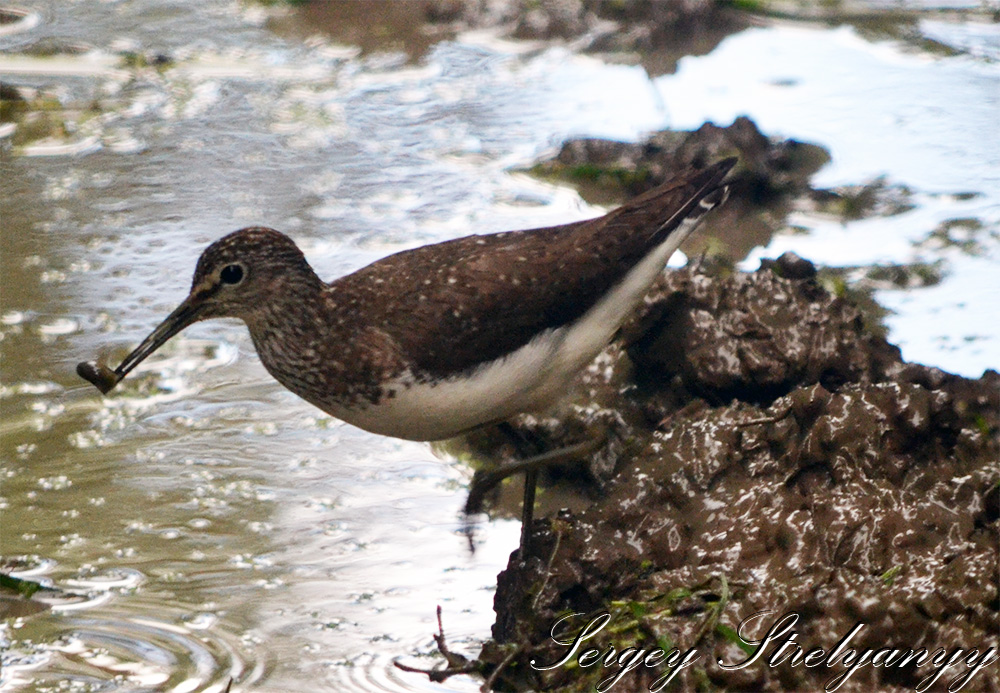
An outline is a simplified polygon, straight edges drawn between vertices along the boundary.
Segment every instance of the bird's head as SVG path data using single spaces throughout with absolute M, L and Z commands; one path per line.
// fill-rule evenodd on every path
M 292 294 L 297 287 L 315 288 L 320 282 L 293 241 L 280 232 L 265 227 L 251 227 L 234 232 L 211 244 L 202 254 L 197 264 L 188 297 L 113 371 L 106 366 L 86 362 L 78 365 L 77 372 L 105 393 L 111 389 L 134 368 L 173 336 L 195 322 L 212 318 L 235 317 L 251 324 L 266 310 L 273 310 L 276 299 Z

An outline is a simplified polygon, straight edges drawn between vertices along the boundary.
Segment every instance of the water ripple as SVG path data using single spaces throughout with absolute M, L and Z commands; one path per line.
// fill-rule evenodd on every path
M 71 690 L 152 690 L 182 693 L 189 691 L 224 691 L 231 678 L 242 686 L 261 680 L 269 670 L 267 655 L 258 654 L 256 646 L 235 632 L 241 630 L 214 613 L 164 605 L 163 595 L 135 593 L 148 577 L 135 569 L 117 569 L 59 581 L 75 591 L 46 587 L 26 601 L 38 608 L 13 613 L 0 628 L 0 692 L 24 690 L 48 690 L 49 684 L 60 690 L 69 683 Z M 55 568 L 57 563 L 32 557 L 17 559 L 26 569 L 17 571 L 17 577 L 40 579 L 41 573 Z
M 3 673 L 0 677 L 0 691 L 16 691 L 30 685 L 36 688 L 62 681 L 72 681 L 74 689 L 90 690 L 135 689 L 180 692 L 191 691 L 224 691 L 231 678 L 242 686 L 261 680 L 268 669 L 264 661 L 257 661 L 245 652 L 240 638 L 219 628 L 205 629 L 203 621 L 185 624 L 165 621 L 162 607 L 155 607 L 158 616 L 137 614 L 133 605 L 126 612 L 124 608 L 92 609 L 49 615 L 48 620 L 58 618 L 58 627 L 40 626 L 49 642 L 36 642 L 22 631 L 33 629 L 43 618 L 27 620 L 14 626 L 21 630 L 17 644 L 3 653 Z M 92 606 L 100 600 L 87 603 Z

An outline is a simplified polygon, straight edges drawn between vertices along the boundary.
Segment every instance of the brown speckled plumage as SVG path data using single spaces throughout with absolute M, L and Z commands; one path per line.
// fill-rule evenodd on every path
M 418 383 L 431 384 L 471 373 L 525 346 L 539 335 L 569 325 L 587 312 L 689 216 L 699 215 L 719 201 L 718 188 L 735 160 L 726 160 L 701 171 L 689 172 L 598 219 L 547 228 L 467 237 L 397 253 L 325 285 L 316 275 L 292 240 L 277 231 L 256 226 L 232 233 L 209 246 L 199 259 L 188 300 L 119 369 L 119 378 L 173 334 L 192 322 L 214 317 L 238 317 L 246 322 L 261 360 L 272 375 L 292 391 L 332 414 L 375 405 L 399 395 L 399 390 Z

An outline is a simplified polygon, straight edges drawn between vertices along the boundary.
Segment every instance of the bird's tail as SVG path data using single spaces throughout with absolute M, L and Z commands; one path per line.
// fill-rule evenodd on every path
M 737 162 L 737 158 L 727 158 L 700 170 L 685 172 L 657 187 L 631 200 L 605 217 L 593 220 L 592 234 L 616 238 L 615 243 L 623 257 L 642 257 L 669 239 L 676 243 L 675 248 L 689 235 L 707 213 L 724 202 L 729 190 L 722 182 Z
M 730 157 L 714 164 L 686 178 L 675 179 L 648 193 L 651 199 L 643 201 L 643 196 L 636 199 L 635 203 L 650 204 L 658 197 L 665 197 L 668 203 L 676 196 L 688 197 L 687 203 L 673 209 L 673 213 L 656 225 L 652 235 L 654 245 L 676 231 L 681 236 L 686 237 L 701 221 L 708 212 L 724 203 L 728 197 L 729 187 L 721 184 L 725 177 L 738 161 L 735 157 Z M 666 203 L 665 208 L 669 209 L 675 205 Z

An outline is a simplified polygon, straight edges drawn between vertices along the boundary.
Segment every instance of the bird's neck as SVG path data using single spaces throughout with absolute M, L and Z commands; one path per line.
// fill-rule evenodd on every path
M 300 395 L 302 381 L 312 373 L 322 372 L 322 356 L 329 351 L 331 342 L 335 342 L 339 333 L 334 305 L 328 298 L 325 286 L 310 269 L 310 277 L 303 274 L 282 282 L 281 287 L 274 287 L 267 300 L 256 306 L 250 315 L 244 318 L 258 354 L 268 371 L 285 386 Z

